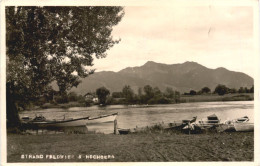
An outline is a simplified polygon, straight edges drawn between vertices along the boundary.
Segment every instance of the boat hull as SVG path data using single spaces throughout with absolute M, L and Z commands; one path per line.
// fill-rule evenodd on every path
M 118 114 L 116 112 L 115 114 L 105 115 L 100 116 L 96 117 L 90 117 L 87 121 L 86 127 L 89 132 L 99 133 L 103 133 L 107 134 L 112 133 L 114 132 L 114 128 L 115 126 L 114 121 L 115 121 Z
M 34 128 L 54 128 L 71 127 L 75 127 L 86 126 L 86 125 L 88 118 L 89 117 L 85 117 L 83 118 L 74 119 L 60 120 L 54 120 L 38 121 L 30 121 L 25 123 L 25 127 L 26 126 Z
M 254 131 L 254 123 L 250 123 L 246 122 L 247 123 L 234 123 L 234 127 L 236 131 L 244 131 L 242 132 Z
M 91 116 L 87 121 L 87 126 L 92 125 L 102 124 L 105 123 L 103 124 L 108 123 L 114 123 L 115 120 L 118 114 L 116 113 L 114 114 L 108 115 L 98 116 L 100 117 L 95 117 L 91 118 Z
M 218 132 L 223 132 L 228 131 L 232 132 L 230 131 L 235 131 L 234 124 L 219 124 L 216 128 Z

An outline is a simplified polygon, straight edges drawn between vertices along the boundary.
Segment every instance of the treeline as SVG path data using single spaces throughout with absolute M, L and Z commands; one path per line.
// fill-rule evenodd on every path
M 88 101 L 84 95 L 78 95 L 77 93 L 73 92 L 66 93 L 60 94 L 59 92 L 52 90 L 47 93 L 46 93 L 41 97 L 39 99 L 36 103 L 36 105 L 41 105 L 45 103 L 58 104 L 62 104 L 72 102 L 77 102 L 82 104 L 86 104 L 86 102 L 90 102 L 91 104 L 92 100 Z M 92 96 L 95 96 L 95 93 L 91 93 Z
M 57 91 L 51 90 L 47 92 L 41 97 L 36 101 L 29 104 L 36 105 L 40 106 L 46 103 L 55 104 L 62 104 L 72 102 L 76 102 L 83 106 L 90 106 L 94 104 L 108 105 L 121 104 L 167 104 L 180 103 L 181 99 L 180 92 L 176 91 L 169 87 L 162 91 L 157 87 L 153 87 L 149 85 L 139 88 L 136 94 L 133 89 L 129 85 L 125 85 L 120 92 L 114 92 L 110 93 L 110 92 L 106 87 L 102 87 L 98 88 L 95 92 L 86 93 L 85 95 L 79 95 L 74 92 L 65 93 L 61 94 Z M 227 94 L 242 93 L 254 93 L 254 85 L 250 88 L 245 87 L 241 87 L 238 89 L 225 87 L 227 86 L 220 84 L 212 91 L 207 87 L 203 87 L 200 91 L 191 90 L 187 94 L 187 92 L 183 95 L 193 95 L 214 94 L 223 95 Z M 20 109 L 25 109 L 28 105 L 27 105 Z
M 251 88 L 243 87 L 238 88 L 240 89 L 233 88 L 229 88 L 225 85 L 220 84 L 218 85 L 217 85 L 213 92 L 212 92 L 210 88 L 206 87 L 205 87 L 198 91 L 192 90 L 191 89 L 189 93 L 185 92 L 184 95 L 193 95 L 210 94 L 214 94 L 223 95 L 227 94 L 244 93 L 254 93 L 254 84 Z
M 144 86 L 143 88 L 139 88 L 137 95 L 134 91 L 129 85 L 125 85 L 122 90 L 123 91 L 117 92 L 113 92 L 110 96 L 110 94 L 109 90 L 104 87 L 97 89 L 96 94 L 98 97 L 100 104 L 165 104 L 176 103 L 180 102 L 180 94 L 178 91 L 174 91 L 172 88 L 168 87 L 163 92 L 157 87 L 152 87 L 149 85 Z

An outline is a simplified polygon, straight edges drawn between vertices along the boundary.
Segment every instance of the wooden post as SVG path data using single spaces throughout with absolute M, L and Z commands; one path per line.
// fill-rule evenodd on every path
M 114 134 L 117 134 L 117 120 L 115 118 L 114 123 Z

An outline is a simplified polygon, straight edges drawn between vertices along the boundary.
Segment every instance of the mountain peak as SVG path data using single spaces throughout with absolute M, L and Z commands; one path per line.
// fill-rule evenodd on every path
M 144 66 L 146 65 L 150 65 L 159 64 L 153 61 L 147 61 L 144 65 Z
M 203 66 L 198 63 L 193 61 L 192 61 L 187 61 L 182 64 L 184 65 L 198 65 Z
M 223 67 L 219 67 L 215 70 L 220 70 L 227 71 L 227 69 Z

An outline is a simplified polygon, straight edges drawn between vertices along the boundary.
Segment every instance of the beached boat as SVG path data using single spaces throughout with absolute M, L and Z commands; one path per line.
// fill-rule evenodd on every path
M 246 116 L 243 117 L 231 120 L 228 120 L 221 124 L 220 123 L 218 127 L 217 125 L 217 130 L 218 132 L 231 131 L 236 131 L 234 125 L 236 123 L 244 123 L 249 121 L 249 118 Z
M 36 128 L 56 128 L 69 127 L 73 127 L 86 126 L 87 121 L 89 117 L 75 118 L 77 119 L 72 118 L 66 119 L 58 119 L 48 120 L 43 116 L 36 116 L 34 119 L 22 118 L 22 123 L 24 126 Z
M 119 134 L 122 135 L 129 134 L 130 133 L 130 129 L 118 129 Z
M 242 132 L 249 131 L 254 131 L 254 123 L 246 122 L 242 123 L 234 123 L 234 127 L 236 131 L 244 131 Z
M 199 123 L 196 123 L 196 126 L 200 127 L 201 129 L 205 129 L 218 126 L 220 124 L 220 120 L 214 113 L 213 115 L 207 116 L 207 118 L 202 119 L 197 122 Z
M 114 122 L 114 121 L 116 118 L 118 114 L 119 113 L 112 113 L 114 114 L 104 115 L 103 115 L 95 117 L 89 117 L 87 121 L 87 126 L 92 125 L 100 124 L 105 123 L 110 123 Z
M 195 118 L 194 116 L 192 120 L 182 120 L 182 126 L 184 126 L 182 129 L 186 130 L 184 129 L 194 130 L 195 127 L 194 126 L 197 119 L 197 115 Z

